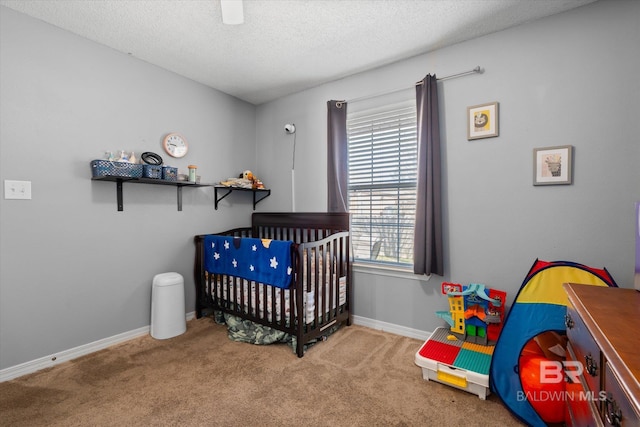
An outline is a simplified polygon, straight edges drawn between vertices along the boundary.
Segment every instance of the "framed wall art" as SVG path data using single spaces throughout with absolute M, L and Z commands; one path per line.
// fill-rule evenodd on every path
M 498 102 L 490 103 L 467 107 L 467 139 L 471 140 L 484 138 L 495 137 L 499 135 L 499 123 Z
M 533 154 L 533 170 L 534 174 L 533 185 L 547 185 L 572 184 L 573 147 L 569 145 L 566 146 L 560 146 L 540 148 L 535 148 Z

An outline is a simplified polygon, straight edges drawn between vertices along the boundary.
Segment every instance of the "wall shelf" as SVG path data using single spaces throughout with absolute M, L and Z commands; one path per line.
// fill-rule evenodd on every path
M 253 210 L 255 210 L 256 205 L 261 201 L 270 195 L 271 191 L 270 189 L 253 189 L 237 187 L 229 187 L 216 185 L 214 186 L 215 192 L 215 209 L 218 210 L 218 203 L 227 196 L 234 191 L 253 192 Z M 219 191 L 226 191 L 223 195 L 219 197 L 218 194 Z M 262 195 L 258 200 L 257 195 Z
M 211 184 L 206 184 L 194 183 L 186 181 L 172 181 L 160 179 L 146 178 L 141 178 L 125 177 L 108 175 L 106 176 L 91 177 L 93 181 L 99 181 L 116 182 L 117 200 L 117 207 L 118 211 L 123 211 L 123 182 L 145 184 L 172 186 L 177 187 L 177 210 L 182 212 L 182 187 L 204 187 L 213 185 Z

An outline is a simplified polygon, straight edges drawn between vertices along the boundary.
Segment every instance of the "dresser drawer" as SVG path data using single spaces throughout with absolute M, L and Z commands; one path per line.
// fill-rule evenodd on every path
M 598 395 L 601 389 L 601 378 L 602 372 L 600 348 L 597 344 L 581 318 L 576 312 L 573 306 L 570 303 L 567 307 L 566 324 L 566 328 L 568 340 L 571 344 L 577 361 L 583 363 L 583 378 L 584 378 L 589 390 Z
M 607 362 L 606 367 L 604 389 L 606 393 L 606 400 L 603 405 L 603 413 L 605 426 L 624 427 L 636 427 L 640 426 L 640 415 L 635 410 L 627 395 L 624 391 L 616 375 Z
M 590 392 L 585 381 L 584 376 L 580 376 L 577 383 L 568 375 L 566 385 L 566 402 L 567 412 L 565 416 L 565 420 L 567 427 L 599 427 L 604 426 L 600 418 L 598 408 L 600 403 L 598 400 L 600 396 L 596 393 Z M 569 341 L 567 348 L 566 360 L 571 362 L 576 361 L 575 353 Z
M 568 348 L 578 362 L 584 363 L 586 357 L 591 356 L 589 360 L 598 361 L 598 365 L 592 364 L 584 369 L 596 374 L 585 373 L 580 380 L 587 388 L 592 387 L 591 394 L 598 413 L 594 413 L 592 418 L 598 418 L 605 426 L 640 427 L 640 358 L 638 354 L 640 347 L 640 335 L 636 330 L 636 319 L 640 319 L 640 292 L 630 289 L 572 284 L 564 284 L 568 299 L 566 325 L 567 334 L 570 344 Z M 579 414 L 584 412 L 585 406 L 577 405 L 575 411 Z M 599 383 L 602 389 L 597 393 Z M 589 423 L 588 416 L 583 417 Z

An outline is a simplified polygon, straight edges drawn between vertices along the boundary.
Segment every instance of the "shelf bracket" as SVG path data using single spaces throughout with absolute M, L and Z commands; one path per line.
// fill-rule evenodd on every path
M 245 192 L 249 191 L 253 193 L 253 210 L 255 210 L 257 204 L 271 194 L 271 189 L 253 189 L 225 187 L 214 187 L 215 195 L 215 208 L 217 211 L 219 202 L 222 200 L 235 190 Z M 226 192 L 220 197 L 218 197 L 218 190 L 225 190 Z M 264 193 L 261 198 L 257 198 L 257 193 Z
M 119 179 L 116 181 L 117 191 L 117 210 L 119 211 L 123 211 L 123 180 Z
M 215 210 L 219 209 L 218 208 L 218 203 L 230 194 L 233 190 L 234 189 L 228 189 L 226 193 L 219 198 L 218 197 L 218 191 L 219 187 L 214 187 L 215 195 Z
M 253 210 L 255 210 L 257 203 L 258 203 L 263 200 L 267 197 L 270 196 L 271 190 L 267 190 L 265 195 L 263 195 L 260 199 L 256 200 L 256 196 L 257 192 L 255 190 L 253 193 Z

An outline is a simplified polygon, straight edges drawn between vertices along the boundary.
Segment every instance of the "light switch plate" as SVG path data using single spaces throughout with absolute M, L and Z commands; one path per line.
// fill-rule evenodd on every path
M 4 189 L 5 199 L 18 199 L 29 200 L 32 198 L 31 191 L 31 181 L 4 180 Z

